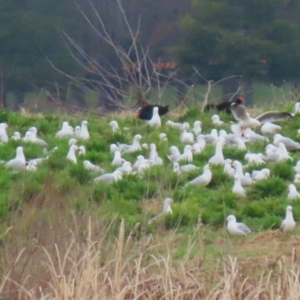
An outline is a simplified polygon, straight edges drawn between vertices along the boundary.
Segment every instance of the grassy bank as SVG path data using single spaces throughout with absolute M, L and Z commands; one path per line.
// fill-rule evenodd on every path
M 163 127 L 157 129 L 150 128 L 132 113 L 121 116 L 112 116 L 118 120 L 121 131 L 113 135 L 108 124 L 112 117 L 97 118 L 90 115 L 69 116 L 20 114 L 4 111 L 0 111 L 0 122 L 7 122 L 9 137 L 17 130 L 23 135 L 32 125 L 37 127 L 39 136 L 48 142 L 48 150 L 59 148 L 34 171 L 11 172 L 0 164 L 0 243 L 2 284 L 0 288 L 3 299 L 132 299 L 252 299 L 267 297 L 272 293 L 292 300 L 293 293 L 300 293 L 298 280 L 297 253 L 299 227 L 291 236 L 283 236 L 277 232 L 287 204 L 287 187 L 294 177 L 293 167 L 300 157 L 299 152 L 292 153 L 293 161 L 267 164 L 271 171 L 271 177 L 265 181 L 254 185 L 247 190 L 247 198 L 241 199 L 231 193 L 233 181 L 223 173 L 223 167 L 212 167 L 213 179 L 208 187 L 184 187 L 185 183 L 197 176 L 215 151 L 213 146 L 208 146 L 203 153 L 194 156 L 194 163 L 201 169 L 179 177 L 172 172 L 172 166 L 167 157 L 170 145 L 179 145 L 181 152 L 184 146 L 179 143 L 180 132 L 165 125 L 166 120 L 187 121 L 192 125 L 195 120 L 201 120 L 204 134 L 210 132 L 213 127 L 211 120 L 212 113 L 202 115 L 197 107 L 184 111 L 172 113 L 162 118 Z M 87 159 L 110 172 L 116 168 L 110 164 L 113 156 L 109 151 L 109 144 L 117 142 L 131 143 L 133 136 L 137 133 L 141 134 L 145 143 L 155 142 L 159 156 L 163 158 L 164 165 L 151 167 L 142 177 L 131 174 L 111 185 L 93 182 L 95 176 L 83 167 L 83 161 Z M 74 164 L 66 159 L 68 148 L 68 140 L 60 140 L 54 137 L 64 119 L 74 126 L 79 125 L 84 118 L 89 121 L 90 140 L 77 142 L 87 147 L 86 157 L 78 157 L 78 163 Z M 0 159 L 6 161 L 14 157 L 16 147 L 22 145 L 27 159 L 46 156 L 41 146 L 26 142 L 10 140 L 7 144 L 0 145 Z M 224 227 L 227 214 L 234 214 L 256 232 L 244 241 L 229 237 Z M 164 197 L 173 197 L 173 213 L 149 225 L 148 220 L 161 212 Z M 282 134 L 298 140 L 297 131 L 300 117 L 296 116 L 293 121 L 282 123 Z M 245 152 L 230 148 L 224 148 L 224 157 L 244 161 Z M 300 202 L 295 200 L 292 204 L 296 222 L 300 219 Z M 265 144 L 248 146 L 251 152 L 264 152 Z M 220 115 L 227 124 L 223 128 L 229 131 L 232 116 Z M 125 159 L 134 163 L 137 153 L 123 155 Z M 160 142 L 159 132 L 166 132 L 169 142 Z M 286 103 L 277 108 L 291 111 L 294 105 Z M 138 153 L 148 157 L 149 150 L 144 149 Z M 250 167 L 245 171 L 251 171 L 257 167 Z

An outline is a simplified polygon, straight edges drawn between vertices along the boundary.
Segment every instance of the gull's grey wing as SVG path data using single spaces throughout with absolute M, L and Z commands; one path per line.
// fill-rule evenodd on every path
M 234 117 L 237 121 L 244 120 L 246 120 L 250 117 L 247 114 L 246 107 L 244 105 L 238 104 L 232 104 L 231 106 L 231 110 Z
M 186 184 L 185 186 L 190 185 L 198 185 L 206 182 L 205 179 L 205 177 L 203 177 L 203 174 L 195 178 Z
M 182 165 L 180 168 L 181 171 L 185 172 L 189 172 L 194 170 L 199 169 L 197 166 L 190 164 L 186 164 L 188 165 Z
M 95 182 L 100 182 L 100 181 L 108 183 L 112 183 L 114 180 L 114 176 L 113 178 L 112 174 L 104 174 L 100 176 L 95 178 L 94 181 Z
M 46 146 L 49 144 L 43 140 L 39 138 L 36 138 L 36 140 L 34 142 L 42 146 Z
M 238 229 L 242 231 L 246 234 L 252 233 L 251 232 L 251 231 L 245 224 L 241 223 L 237 223 Z
M 262 114 L 255 118 L 262 124 L 269 122 L 274 122 L 279 121 L 290 120 L 294 118 L 294 114 L 293 114 L 286 112 L 271 111 Z
M 272 153 L 272 154 L 265 156 L 265 154 L 262 158 L 264 161 L 269 162 L 275 162 L 279 160 L 280 156 L 280 154 L 276 153 Z
M 280 138 L 279 142 L 282 142 L 285 146 L 287 149 L 288 150 L 300 150 L 300 143 L 295 141 L 291 139 L 286 137 L 281 137 L 283 138 Z
M 21 169 L 25 169 L 26 167 L 23 163 L 16 159 L 13 159 L 11 160 L 6 163 L 6 167 L 11 168 Z
M 192 183 L 193 181 L 193 184 L 207 184 L 207 178 L 206 174 L 203 174 L 197 177 L 193 180 L 189 183 Z
M 259 173 L 259 171 L 255 170 L 254 170 L 251 175 L 251 177 L 254 181 L 255 179 Z

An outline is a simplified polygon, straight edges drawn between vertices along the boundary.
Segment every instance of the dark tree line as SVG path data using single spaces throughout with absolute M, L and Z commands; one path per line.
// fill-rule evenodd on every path
M 257 0 L 240 1 L 236 0 L 195 0 L 192 13 L 185 16 L 181 23 L 184 33 L 182 43 L 176 49 L 180 61 L 186 73 L 191 73 L 194 66 L 209 78 L 214 80 L 234 74 L 242 76 L 246 92 L 246 98 L 251 101 L 252 83 L 256 80 L 270 82 L 279 85 L 285 81 L 299 82 L 299 76 L 298 68 L 300 61 L 300 54 L 298 50 L 300 45 L 300 21 L 299 17 L 300 5 L 300 0 L 267 0 L 263 1 Z M 232 88 L 235 92 L 237 82 Z
M 71 95 L 73 101 L 79 105 L 84 105 L 83 89 L 97 86 L 98 79 L 106 95 L 113 92 L 106 86 L 120 84 L 116 78 L 109 78 L 110 83 L 101 82 L 102 78 L 93 71 L 96 67 L 107 68 L 112 68 L 122 73 L 123 61 L 118 60 L 114 49 L 103 39 L 104 27 L 106 32 L 111 38 L 115 46 L 121 47 L 126 52 L 132 45 L 132 38 L 128 31 L 128 24 L 134 32 L 138 32 L 137 44 L 144 45 L 154 59 L 160 59 L 168 56 L 167 47 L 175 45 L 178 41 L 179 20 L 190 6 L 191 1 L 175 1 L 125 0 L 121 1 L 115 0 L 63 0 L 55 2 L 48 0 L 30 0 L 26 1 L 16 0 L 6 1 L 0 0 L 1 9 L 0 14 L 1 29 L 0 38 L 0 106 L 5 106 L 7 92 L 13 92 L 17 97 L 16 108 L 23 103 L 25 92 L 44 89 L 64 101 L 67 95 Z M 92 84 L 83 84 L 88 77 L 96 79 Z M 121 3 L 124 13 L 120 8 Z
M 114 107 L 116 101 L 121 103 L 126 96 L 121 91 L 134 84 L 139 100 L 144 101 L 155 84 L 174 84 L 182 95 L 185 91 L 185 85 L 178 85 L 178 81 L 185 82 L 198 70 L 207 80 L 218 80 L 228 76 L 237 75 L 237 77 L 223 85 L 224 94 L 232 94 L 242 82 L 246 91 L 246 98 L 250 99 L 253 81 L 271 82 L 278 85 L 285 81 L 293 82 L 297 89 L 299 80 L 298 67 L 300 60 L 299 48 L 300 44 L 300 0 L 250 0 L 246 1 L 234 0 L 157 0 L 62 0 L 55 3 L 49 0 L 12 0 L 8 1 L 0 0 L 1 7 L 0 14 L 0 106 L 5 106 L 7 92 L 13 92 L 17 97 L 16 110 L 23 102 L 25 93 L 43 89 L 61 101 L 65 101 L 68 96 L 78 106 L 85 106 L 84 93 L 86 89 L 98 89 L 100 103 L 110 109 Z M 155 70 L 155 63 L 175 61 L 177 72 L 173 79 L 167 75 L 173 71 Z

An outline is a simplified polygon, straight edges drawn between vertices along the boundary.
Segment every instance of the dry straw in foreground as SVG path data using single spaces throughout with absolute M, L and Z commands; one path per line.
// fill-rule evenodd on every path
M 0 287 L 0 299 L 59 299 L 63 300 L 76 299 L 220 299 L 224 300 L 245 299 L 280 299 L 293 300 L 300 299 L 300 292 L 298 258 L 298 252 L 294 250 L 290 257 L 264 258 L 255 258 L 240 260 L 236 257 L 226 256 L 207 261 L 203 251 L 205 246 L 199 227 L 195 232 L 195 236 L 188 241 L 189 246 L 183 258 L 175 259 L 172 250 L 174 242 L 178 237 L 171 232 L 164 240 L 149 236 L 143 236 L 137 240 L 136 235 L 138 226 L 130 232 L 126 233 L 124 221 L 120 223 L 117 239 L 112 238 L 108 231 L 95 225 L 89 216 L 87 229 L 84 238 L 79 238 L 72 234 L 68 243 L 61 243 L 48 247 L 37 244 L 31 246 L 32 250 L 31 254 L 24 248 L 15 258 L 13 265 L 7 266 L 6 271 L 2 276 Z M 199 247 L 199 252 L 191 258 L 190 251 L 195 244 Z M 26 274 L 20 274 L 24 272 L 24 262 L 27 262 Z M 40 274 L 38 279 L 32 274 Z M 16 270 L 19 270 L 19 276 L 16 276 Z M 38 258 L 39 263 L 32 263 Z M 19 268 L 22 262 L 23 268 Z

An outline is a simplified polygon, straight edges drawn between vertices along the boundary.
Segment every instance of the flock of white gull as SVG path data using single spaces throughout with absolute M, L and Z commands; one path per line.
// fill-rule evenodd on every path
M 200 169 L 192 163 L 194 156 L 202 153 L 208 144 L 215 145 L 215 153 L 204 166 L 202 174 L 185 184 L 185 187 L 191 185 L 199 185 L 208 186 L 212 179 L 211 165 L 224 165 L 224 173 L 233 178 L 232 192 L 240 197 L 246 197 L 246 188 L 258 181 L 270 178 L 270 169 L 260 167 L 267 162 L 277 162 L 294 159 L 290 156 L 289 151 L 300 150 L 300 143 L 278 133 L 281 129 L 280 125 L 272 124 L 273 119 L 269 116 L 264 121 L 259 121 L 255 118 L 251 118 L 245 107 L 241 104 L 233 104 L 231 110 L 237 122 L 231 124 L 232 133 L 227 133 L 222 127 L 224 123 L 217 114 L 212 116 L 212 122 L 215 128 L 208 134 L 202 133 L 202 122 L 196 119 L 192 129 L 188 122 L 178 123 L 168 120 L 166 125 L 178 130 L 180 143 L 185 146 L 182 154 L 176 145 L 171 146 L 167 157 L 173 165 L 173 170 L 179 176 L 185 172 L 189 172 Z M 145 171 L 155 165 L 163 165 L 163 160 L 158 154 L 155 143 L 141 144 L 142 135 L 136 134 L 131 145 L 119 143 L 109 145 L 113 157 L 111 164 L 117 168 L 112 173 L 107 173 L 100 167 L 87 160 L 83 161 L 83 166 L 95 174 L 94 182 L 112 183 L 121 179 L 124 175 L 132 173 L 142 178 Z M 85 156 L 86 152 L 85 146 L 77 146 L 77 140 L 83 141 L 89 139 L 88 122 L 84 120 L 81 125 L 74 128 L 65 121 L 55 136 L 59 139 L 69 139 L 69 150 L 65 158 L 76 164 L 77 160 L 76 154 Z M 269 143 L 265 149 L 265 153 L 246 153 L 244 158 L 249 165 L 257 165 L 260 170 L 254 170 L 251 174 L 243 172 L 243 165 L 237 160 L 225 159 L 223 153 L 224 145 L 247 151 L 247 144 L 266 143 L 273 137 L 273 143 Z M 8 168 L 16 170 L 25 169 L 29 171 L 35 171 L 41 163 L 50 156 L 52 151 L 48 152 L 45 148 L 46 157 L 33 159 L 26 161 L 22 146 L 18 146 L 16 150 L 16 157 L 6 162 L 0 161 Z M 35 143 L 47 148 L 47 142 L 37 136 L 37 127 L 30 127 L 22 139 L 20 132 L 16 132 L 12 135 L 11 139 L 29 143 Z M 230 234 L 244 236 L 252 232 L 245 224 L 237 222 L 235 215 L 228 215 L 227 220 L 227 229 Z M 295 174 L 295 182 L 288 185 L 287 200 L 300 199 L 300 194 L 297 190 L 295 183 L 300 183 L 300 161 L 294 166 Z M 292 231 L 296 225 L 292 212 L 292 206 L 288 205 L 286 209 L 286 215 L 279 229 L 283 232 Z M 122 154 L 139 152 L 143 148 L 150 150 L 149 159 L 139 154 L 134 164 L 122 158 Z M 161 119 L 158 112 L 158 108 L 154 106 L 152 119 L 146 122 L 152 127 L 161 127 Z M 151 223 L 159 217 L 167 213 L 172 213 L 171 204 L 173 200 L 169 198 L 165 198 L 162 213 L 147 222 Z M 8 126 L 6 123 L 0 123 L 0 143 L 5 143 L 10 140 L 6 131 Z M 114 120 L 109 123 L 113 133 L 120 131 L 118 122 Z M 165 133 L 159 133 L 160 142 L 167 142 L 168 138 Z M 300 111 L 300 103 L 295 105 L 296 113 Z M 260 128 L 261 134 L 256 133 L 252 128 Z

